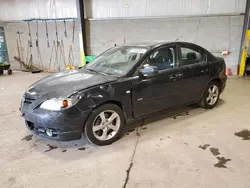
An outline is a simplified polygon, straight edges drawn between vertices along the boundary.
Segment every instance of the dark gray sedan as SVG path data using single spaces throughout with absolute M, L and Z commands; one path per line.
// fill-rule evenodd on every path
M 99 145 L 105 145 L 110 144 L 115 141 L 121 136 L 122 130 L 126 124 L 135 120 L 140 119 L 152 113 L 180 106 L 198 103 L 203 107 L 209 109 L 214 107 L 217 103 L 221 93 L 224 90 L 227 78 L 225 74 L 225 63 L 222 58 L 216 57 L 203 48 L 194 44 L 181 42 L 175 42 L 171 43 L 165 43 L 145 45 L 135 45 L 117 46 L 108 50 L 96 58 L 95 60 L 84 67 L 75 70 L 58 73 L 44 78 L 30 86 L 24 94 L 21 104 L 21 113 L 28 128 L 41 136 L 53 139 L 64 140 L 72 140 L 81 138 L 83 132 L 91 143 Z

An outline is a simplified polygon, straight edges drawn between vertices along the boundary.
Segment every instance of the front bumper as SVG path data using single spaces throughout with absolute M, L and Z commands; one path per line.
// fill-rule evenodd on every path
M 22 116 L 24 117 L 26 126 L 32 131 L 36 134 L 43 137 L 58 140 L 67 141 L 79 139 L 81 138 L 83 127 L 88 116 L 90 112 L 90 109 L 89 111 L 85 111 L 83 112 L 74 107 L 73 108 L 66 110 L 62 112 L 58 112 L 50 111 L 42 109 L 39 108 L 31 111 L 31 112 L 21 109 Z M 49 136 L 46 132 L 46 130 L 50 130 L 51 133 L 52 131 L 52 136 Z

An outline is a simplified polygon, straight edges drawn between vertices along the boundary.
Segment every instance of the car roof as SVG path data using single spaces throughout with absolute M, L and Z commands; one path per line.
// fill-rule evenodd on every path
M 118 46 L 122 46 L 137 47 L 142 47 L 150 49 L 161 46 L 166 45 L 177 44 L 181 44 L 192 45 L 199 46 L 193 43 L 187 42 L 175 41 L 171 41 L 173 42 L 155 42 L 139 43 L 131 43 L 118 45 Z

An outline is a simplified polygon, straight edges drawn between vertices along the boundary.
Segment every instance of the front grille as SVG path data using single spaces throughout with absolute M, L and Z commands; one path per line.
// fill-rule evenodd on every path
M 23 101 L 24 104 L 28 104 L 28 105 L 33 103 L 35 100 L 34 96 L 32 96 L 27 93 L 25 93 Z
M 24 98 L 24 103 L 28 104 L 32 104 L 32 103 L 35 99 L 28 98 Z

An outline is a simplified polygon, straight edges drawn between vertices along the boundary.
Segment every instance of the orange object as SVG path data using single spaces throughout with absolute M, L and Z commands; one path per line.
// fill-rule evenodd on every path
M 238 69 L 238 65 L 235 66 L 237 67 L 235 67 L 233 75 L 237 75 L 236 76 L 239 74 Z
M 228 51 L 224 51 L 223 50 L 222 55 L 225 56 L 229 55 L 229 52 Z
M 62 103 L 62 107 L 64 108 L 68 107 L 68 101 L 66 100 L 65 99 Z
M 226 75 L 228 76 L 232 74 L 231 68 L 226 68 Z

